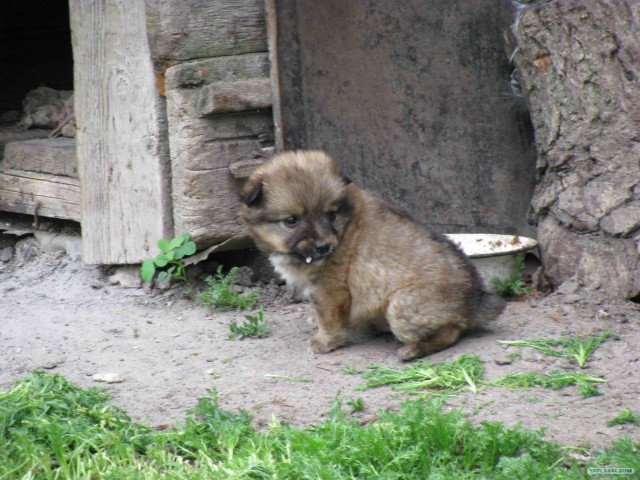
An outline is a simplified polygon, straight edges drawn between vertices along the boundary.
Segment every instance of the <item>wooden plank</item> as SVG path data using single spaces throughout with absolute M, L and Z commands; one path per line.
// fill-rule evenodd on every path
M 76 144 L 73 138 L 58 137 L 60 138 L 27 140 L 7 143 L 5 150 L 5 154 L 2 164 L 3 168 L 67 176 L 77 178 L 78 174 L 77 169 Z
M 138 263 L 151 256 L 158 239 L 172 237 L 168 154 L 163 105 L 157 89 L 147 36 L 145 0 L 70 0 L 71 25 L 74 56 L 75 96 L 75 111 L 78 125 L 77 140 L 79 170 L 82 193 L 83 261 L 96 264 L 117 264 Z
M 158 61 L 171 63 L 202 58 L 236 55 L 267 50 L 264 7 L 263 0 L 186 0 L 178 2 L 162 0 L 147 0 L 148 28 L 153 57 Z
M 2 159 L 4 150 L 7 143 L 14 141 L 19 141 L 38 138 L 47 138 L 50 132 L 49 130 L 39 129 L 22 130 L 13 125 L 9 126 L 3 126 L 0 129 L 0 159 Z
M 218 58 L 186 63 L 169 68 L 166 73 L 166 89 L 168 121 L 172 168 L 172 185 L 174 222 L 176 234 L 190 232 L 200 247 L 212 245 L 245 232 L 238 220 L 239 205 L 238 192 L 241 183 L 230 174 L 229 168 L 233 163 L 264 157 L 264 149 L 273 145 L 273 123 L 270 110 L 247 113 L 222 114 L 202 116 L 199 107 L 201 96 L 211 91 L 209 86 L 218 86 L 222 83 L 232 83 L 259 80 L 264 84 L 268 81 L 269 75 L 268 57 L 265 53 Z
M 269 61 L 267 52 L 207 59 L 182 63 L 171 67 L 166 70 L 166 90 L 193 90 L 209 84 L 269 77 Z
M 198 111 L 201 116 L 213 114 L 240 112 L 250 110 L 255 110 L 268 108 L 272 106 L 271 93 L 271 83 L 269 78 L 260 78 L 258 79 L 244 80 L 229 82 L 223 82 L 204 86 L 201 90 L 198 102 Z
M 80 189 L 79 180 L 65 176 L 60 176 L 14 170 L 1 170 L 0 175 L 0 210 L 11 212 L 80 221 Z
M 270 64 L 270 74 L 272 93 L 272 107 L 274 127 L 275 146 L 278 151 L 284 150 L 284 144 L 282 118 L 282 113 L 280 97 L 279 58 L 277 44 L 278 37 L 277 14 L 276 0 L 265 0 L 265 13 L 268 49 Z

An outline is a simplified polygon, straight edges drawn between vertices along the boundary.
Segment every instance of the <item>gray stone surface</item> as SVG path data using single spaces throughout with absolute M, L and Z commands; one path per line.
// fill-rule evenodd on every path
M 372 189 L 428 226 L 447 232 L 506 233 L 532 235 L 534 230 L 526 220 L 535 181 L 535 153 L 526 123 L 509 98 L 509 68 L 503 36 L 513 18 L 508 0 L 392 2 L 385 0 L 320 1 L 284 0 L 278 2 L 278 51 L 284 138 L 286 148 L 323 148 L 333 155 L 345 174 L 357 184 Z

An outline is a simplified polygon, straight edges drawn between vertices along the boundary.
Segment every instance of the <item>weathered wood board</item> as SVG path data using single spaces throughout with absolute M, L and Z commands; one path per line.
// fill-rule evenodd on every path
M 158 0 L 146 0 L 148 30 L 153 58 L 160 62 L 165 61 L 169 63 L 180 61 L 267 51 L 264 5 L 264 0 L 189 0 L 177 2 Z
M 82 190 L 83 261 L 96 264 L 117 264 L 138 263 L 155 254 L 157 239 L 172 237 L 168 157 L 163 103 L 157 89 L 147 34 L 145 0 L 140 0 L 70 0 L 70 9 L 74 58 L 75 110 L 78 126 L 77 139 L 79 174 Z
M 238 198 L 239 181 L 230 172 L 229 167 L 238 162 L 261 158 L 273 143 L 273 124 L 270 108 L 245 112 L 204 115 L 200 109 L 202 97 L 211 94 L 212 89 L 221 92 L 221 85 L 233 84 L 246 87 L 238 89 L 229 94 L 244 98 L 251 97 L 250 85 L 262 84 L 269 79 L 269 66 L 267 52 L 216 58 L 180 64 L 168 69 L 166 73 L 166 87 L 168 122 L 172 170 L 172 187 L 175 234 L 190 232 L 199 247 L 212 245 L 244 232 L 238 220 L 239 203 Z
M 80 191 L 79 180 L 70 177 L 6 169 L 0 171 L 0 210 L 31 215 L 35 215 L 80 221 Z
M 272 96 L 270 80 L 267 78 L 258 78 L 260 79 L 245 80 L 226 82 L 222 82 L 202 87 L 200 96 L 198 102 L 198 111 L 201 116 L 223 113 L 231 113 L 270 108 L 272 105 Z
M 78 178 L 75 139 L 60 137 L 51 139 L 35 139 L 7 143 L 4 157 L 2 161 L 2 168 L 7 169 L 20 170 L 72 177 Z
M 7 143 L 14 141 L 19 141 L 40 138 L 47 138 L 50 132 L 49 130 L 39 129 L 22 130 L 14 126 L 7 127 L 3 126 L 0 130 L 0 159 L 2 159 L 4 150 Z

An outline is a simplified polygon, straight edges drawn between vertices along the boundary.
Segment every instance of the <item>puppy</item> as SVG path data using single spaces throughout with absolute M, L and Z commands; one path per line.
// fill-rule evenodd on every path
M 477 272 L 462 252 L 449 240 L 418 225 L 405 214 L 390 207 L 372 193 L 358 188 L 343 177 L 330 157 L 319 151 L 294 151 L 277 155 L 256 169 L 247 180 L 241 192 L 242 206 L 241 218 L 259 248 L 267 253 L 276 271 L 292 286 L 310 298 L 316 308 L 318 331 L 310 341 L 313 353 L 325 353 L 347 344 L 351 333 L 365 322 L 384 330 L 390 330 L 403 345 L 398 351 L 399 359 L 406 361 L 443 349 L 456 342 L 463 331 L 476 323 L 493 319 L 505 308 L 503 300 L 484 291 Z

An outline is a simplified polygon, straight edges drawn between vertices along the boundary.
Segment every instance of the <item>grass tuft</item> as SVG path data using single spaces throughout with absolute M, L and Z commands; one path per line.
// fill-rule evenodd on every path
M 454 361 L 442 362 L 434 364 L 425 359 L 419 360 L 400 369 L 396 369 L 385 365 L 371 365 L 365 370 L 360 372 L 353 370 L 349 372 L 360 373 L 367 382 L 357 389 L 366 389 L 389 385 L 394 389 L 414 392 L 424 389 L 432 389 L 437 390 L 444 394 L 455 394 L 467 389 L 477 393 L 477 385 L 484 373 L 484 366 L 477 355 L 463 355 Z
M 631 424 L 640 425 L 640 415 L 634 412 L 629 409 L 623 409 L 618 416 L 607 422 L 607 425 L 610 426 L 626 424 Z
M 215 276 L 207 276 L 204 281 L 208 285 L 208 289 L 201 292 L 196 296 L 196 302 L 206 307 L 213 307 L 222 310 L 229 310 L 233 309 L 242 310 L 248 310 L 254 308 L 257 303 L 260 299 L 260 293 L 256 290 L 246 293 L 239 293 L 236 291 L 235 278 L 238 268 L 234 267 L 225 275 L 222 271 L 222 266 L 218 266 Z
M 269 335 L 270 331 L 268 323 L 265 319 L 263 306 L 262 305 L 256 315 L 245 315 L 245 322 L 239 325 L 235 322 L 232 322 L 229 326 L 230 333 L 229 333 L 228 338 L 232 339 L 239 338 L 262 338 Z
M 542 375 L 538 373 L 513 373 L 489 383 L 492 385 L 505 387 L 511 389 L 523 389 L 535 387 L 549 388 L 555 390 L 559 390 L 568 386 L 577 385 L 580 393 L 584 398 L 601 395 L 601 394 L 594 384 L 599 383 L 606 383 L 604 379 L 583 374 L 579 372 L 570 372 L 554 371 L 547 375 Z
M 605 332 L 600 335 L 582 338 L 578 337 L 563 337 L 556 339 L 523 340 L 507 341 L 499 341 L 501 344 L 533 348 L 546 355 L 570 359 L 575 360 L 581 368 L 585 368 L 587 361 L 596 349 L 607 339 L 613 335 L 609 332 Z

